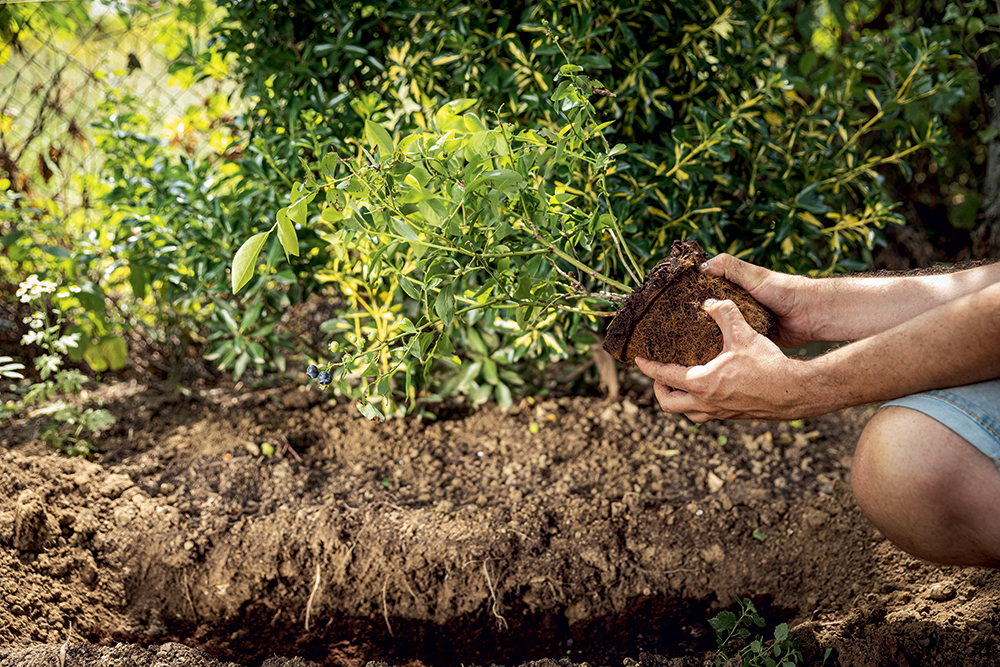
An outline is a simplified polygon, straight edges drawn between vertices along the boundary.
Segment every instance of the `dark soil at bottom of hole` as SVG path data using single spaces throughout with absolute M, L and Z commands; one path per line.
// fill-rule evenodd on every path
M 529 614 L 520 604 L 506 609 L 502 622 L 486 610 L 455 619 L 443 625 L 398 618 L 355 618 L 336 613 L 315 620 L 313 629 L 307 632 L 299 623 L 285 621 L 271 609 L 255 608 L 238 617 L 216 624 L 167 621 L 165 634 L 141 637 L 118 632 L 107 634 L 94 630 L 82 634 L 91 643 L 128 642 L 147 646 L 175 642 L 201 648 L 217 659 L 236 662 L 248 667 L 260 665 L 270 656 L 300 657 L 324 667 L 354 662 L 383 661 L 392 665 L 428 664 L 437 667 L 459 667 L 463 665 L 515 665 L 540 659 L 566 657 L 579 664 L 616 665 L 643 652 L 669 657 L 708 655 L 715 647 L 715 634 L 707 622 L 711 615 L 708 601 L 671 600 L 658 595 L 633 600 L 623 612 L 569 625 L 563 613 Z M 761 607 L 770 622 L 779 623 L 784 620 L 781 610 L 770 608 L 764 602 Z

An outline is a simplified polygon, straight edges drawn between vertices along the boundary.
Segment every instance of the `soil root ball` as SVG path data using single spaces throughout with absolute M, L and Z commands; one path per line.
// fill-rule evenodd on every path
M 637 356 L 664 363 L 674 363 L 688 366 L 703 365 L 721 353 L 723 345 L 722 333 L 715 321 L 703 310 L 706 299 L 731 300 L 736 304 L 750 326 L 764 335 L 771 335 L 776 324 L 774 315 L 750 296 L 743 288 L 723 278 L 703 274 L 698 268 L 708 258 L 697 241 L 674 241 L 669 256 L 657 264 L 649 273 L 643 283 L 622 305 L 607 330 L 604 349 L 621 362 L 633 362 Z

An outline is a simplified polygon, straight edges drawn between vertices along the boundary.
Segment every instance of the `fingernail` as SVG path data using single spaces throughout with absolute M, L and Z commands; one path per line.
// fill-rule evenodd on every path
M 703 271 L 707 270 L 708 266 L 707 267 L 707 262 L 703 262 L 705 263 L 701 263 L 699 267 L 700 270 Z
M 706 299 L 704 303 L 705 308 L 708 308 L 714 305 L 718 301 L 715 299 L 710 299 Z

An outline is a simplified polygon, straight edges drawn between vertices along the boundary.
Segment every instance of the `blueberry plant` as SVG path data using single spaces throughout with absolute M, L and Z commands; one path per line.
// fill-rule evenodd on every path
M 541 101 L 516 116 L 472 98 L 453 99 L 421 112 L 411 128 L 389 109 L 355 106 L 365 121 L 358 135 L 313 160 L 271 225 L 246 239 L 231 264 L 234 293 L 252 278 L 257 256 L 273 237 L 289 257 L 300 255 L 298 235 L 308 229 L 327 242 L 332 257 L 323 275 L 338 285 L 348 307 L 325 328 L 335 337 L 323 366 L 343 393 L 358 397 L 362 413 L 376 418 L 429 394 L 466 394 L 474 404 L 491 399 L 508 407 L 524 359 L 558 359 L 587 350 L 601 324 L 674 238 L 696 237 L 712 252 L 724 251 L 779 268 L 817 273 L 843 266 L 852 252 L 873 247 L 881 227 L 900 218 L 881 187 L 884 169 L 907 171 L 913 156 L 939 151 L 948 136 L 935 114 L 910 122 L 906 114 L 931 99 L 943 105 L 960 94 L 940 68 L 948 50 L 922 33 L 857 45 L 818 72 L 816 57 L 793 65 L 789 18 L 776 11 L 774 3 L 747 2 L 740 11 L 679 5 L 668 18 L 646 8 L 641 17 L 671 35 L 657 67 L 678 81 L 668 88 L 651 67 L 635 65 L 647 78 L 627 77 L 628 87 L 583 69 L 579 39 L 540 18 L 528 63 L 554 51 L 562 60 L 550 76 L 531 77 L 520 94 Z M 651 138 L 635 108 L 636 85 L 674 122 Z M 804 76 L 838 81 L 840 86 L 810 86 Z M 431 370 L 441 371 L 436 384 L 426 382 Z
M 591 211 L 574 206 L 574 187 L 551 183 L 547 179 L 571 180 L 570 174 L 581 175 L 607 199 L 606 177 L 625 145 L 610 145 L 603 132 L 611 123 L 599 123 L 591 98 L 612 94 L 575 65 L 564 64 L 553 100 L 566 121 L 560 130 L 518 130 L 510 124 L 484 119 L 470 110 L 475 100 L 457 100 L 439 108 L 431 126 L 394 141 L 385 126 L 367 119 L 358 159 L 345 161 L 329 153 L 318 166 L 319 174 L 292 188 L 290 205 L 278 212 L 276 224 L 245 241 L 233 260 L 232 286 L 235 293 L 252 277 L 256 257 L 273 232 L 288 255 L 298 255 L 297 229 L 307 225 L 307 206 L 322 192 L 324 204 L 315 225 L 336 256 L 330 270 L 344 273 L 339 279 L 350 309 L 328 327 L 341 338 L 330 347 L 338 384 L 350 394 L 353 379 L 366 378 L 360 409 L 369 417 L 382 417 L 394 392 L 412 404 L 416 397 L 413 372 L 436 358 L 462 367 L 452 378 L 458 388 L 480 379 L 475 398 L 511 405 L 511 384 L 520 383 L 517 374 L 503 366 L 514 359 L 491 353 L 486 338 L 473 326 L 482 318 L 517 335 L 516 348 L 549 348 L 558 354 L 565 352 L 565 330 L 549 327 L 560 312 L 574 317 L 577 329 L 611 313 L 608 307 L 630 291 L 630 286 L 611 275 L 629 275 L 633 285 L 641 274 L 640 264 L 609 208 Z M 464 336 L 478 357 L 465 361 L 457 358 L 452 340 Z M 328 385 L 335 375 L 310 365 L 307 374 Z

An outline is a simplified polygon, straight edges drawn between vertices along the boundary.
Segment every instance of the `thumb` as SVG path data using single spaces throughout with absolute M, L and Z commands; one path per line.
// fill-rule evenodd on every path
M 726 253 L 721 253 L 702 264 L 701 269 L 705 274 L 724 278 L 742 287 L 748 291 L 752 291 L 763 279 L 765 272 L 762 268 L 746 262 Z
M 723 337 L 723 351 L 731 350 L 734 345 L 745 344 L 748 340 L 748 334 L 751 338 L 756 333 L 745 320 L 741 312 L 734 302 L 730 300 L 720 300 L 708 299 L 705 303 L 705 310 L 715 321 L 721 330 Z

